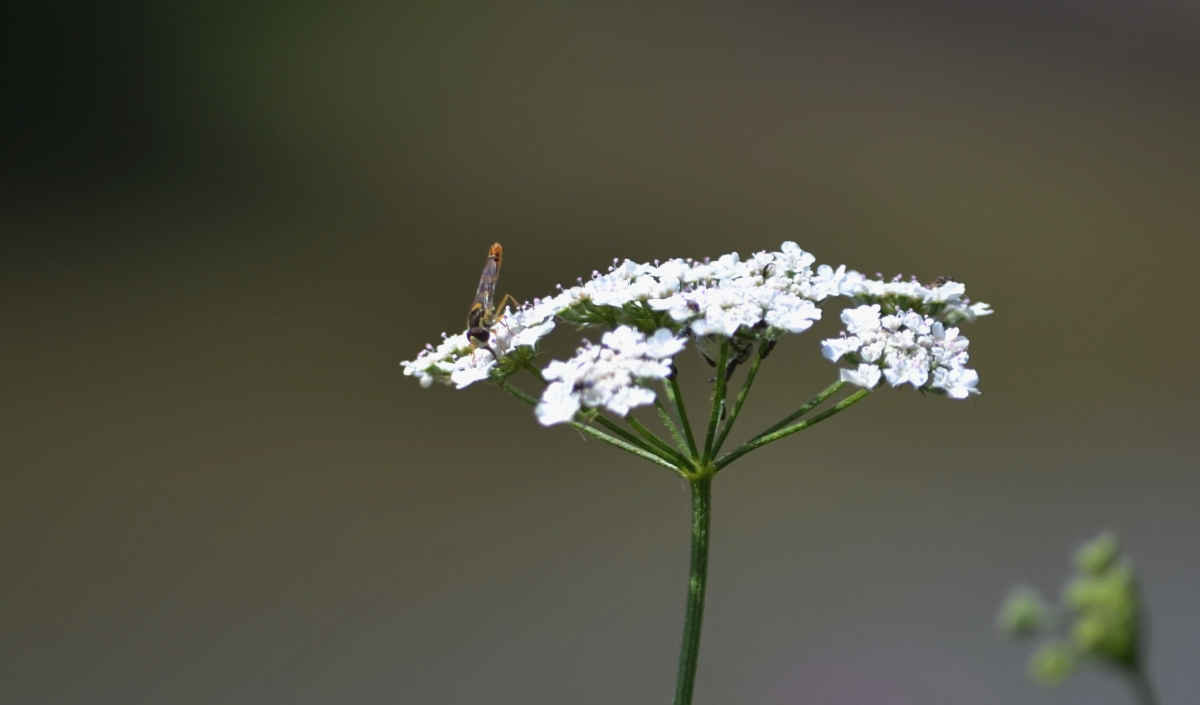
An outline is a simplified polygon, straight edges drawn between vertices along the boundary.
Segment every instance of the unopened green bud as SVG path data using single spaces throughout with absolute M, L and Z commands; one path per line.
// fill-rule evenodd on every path
M 1102 608 L 1105 601 L 1105 585 L 1099 578 L 1088 576 L 1082 576 L 1073 580 L 1066 585 L 1063 592 L 1063 602 L 1072 609 L 1078 611 L 1085 611 L 1092 609 Z
M 1110 532 L 1103 532 L 1091 541 L 1083 545 L 1076 553 L 1075 562 L 1078 569 L 1090 575 L 1100 575 L 1106 571 L 1115 564 L 1119 553 L 1119 547 L 1114 535 Z
M 1072 641 L 1079 651 L 1087 653 L 1096 653 L 1102 650 L 1107 637 L 1111 637 L 1109 626 L 1106 620 L 1098 616 L 1088 616 L 1081 618 L 1075 623 L 1071 633 Z
M 1010 638 L 1028 637 L 1037 634 L 1046 622 L 1046 606 L 1036 591 L 1024 584 L 1012 589 L 1002 604 L 997 622 L 998 629 Z
M 1074 668 L 1074 652 L 1068 644 L 1060 641 L 1052 641 L 1044 644 L 1032 654 L 1030 662 L 1030 674 L 1033 679 L 1049 687 L 1057 686 L 1067 679 L 1072 673 Z
M 1137 597 L 1132 567 L 1126 564 L 1121 564 L 1100 576 L 1081 576 L 1073 580 L 1064 588 L 1063 600 L 1072 609 L 1081 613 L 1097 612 L 1114 613 L 1132 613 L 1137 611 Z
M 1079 651 L 1122 665 L 1130 665 L 1137 662 L 1137 627 L 1133 612 L 1123 611 L 1096 611 L 1081 616 L 1072 629 L 1072 640 Z
M 1072 641 L 1079 651 L 1119 664 L 1128 666 L 1137 662 L 1138 600 L 1132 567 L 1125 561 L 1110 567 L 1103 575 L 1076 578 L 1065 590 L 1065 599 L 1079 616 L 1072 630 Z

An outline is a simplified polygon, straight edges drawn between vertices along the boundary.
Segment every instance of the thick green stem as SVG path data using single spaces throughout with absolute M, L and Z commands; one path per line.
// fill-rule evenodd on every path
M 711 512 L 711 476 L 691 480 L 692 500 L 692 528 L 689 588 L 675 694 L 673 705 L 691 705 L 698 661 L 705 597 Z
M 714 468 L 718 471 L 744 455 L 760 447 L 805 429 L 838 413 L 864 398 L 871 393 L 869 389 L 860 389 L 858 392 L 844 399 L 833 407 L 811 418 L 788 427 L 765 435 L 761 435 L 743 444 L 720 459 L 714 464 Z

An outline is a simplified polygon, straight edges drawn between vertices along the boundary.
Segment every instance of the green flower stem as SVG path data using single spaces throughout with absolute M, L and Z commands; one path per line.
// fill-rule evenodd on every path
M 663 454 L 676 462 L 681 469 L 693 470 L 691 461 L 665 441 L 660 438 L 631 414 L 626 417 L 626 421 L 650 444 L 659 450 Z
M 656 395 L 655 404 L 655 409 L 674 440 L 679 451 L 685 455 L 689 453 L 688 447 L 677 426 L 667 410 L 662 403 L 661 399 Z
M 1142 654 L 1145 642 L 1144 638 L 1148 628 L 1148 616 L 1143 607 L 1145 602 L 1141 587 L 1140 581 L 1135 578 L 1133 582 L 1133 596 L 1137 607 L 1136 618 L 1137 622 L 1134 647 L 1133 651 L 1134 655 L 1132 665 L 1126 672 L 1129 681 L 1139 705 L 1157 705 L 1158 699 L 1154 688 L 1145 666 L 1145 661 Z
M 512 395 L 532 406 L 535 406 L 539 403 L 537 399 L 520 389 L 516 387 L 506 380 L 499 384 L 499 386 Z
M 711 512 L 711 475 L 691 480 L 692 500 L 692 530 L 689 587 L 676 687 L 673 701 L 674 705 L 691 705 L 698 661 L 705 597 Z
M 806 414 L 841 389 L 847 383 L 839 380 L 828 387 L 807 403 L 791 414 L 782 420 L 756 436 L 752 441 L 769 435 L 786 427 L 793 422 Z
M 677 469 L 685 469 L 690 466 L 683 458 L 665 443 L 651 434 L 652 442 L 648 443 L 627 431 L 619 425 L 598 412 L 593 418 L 608 430 L 628 443 L 671 463 Z M 547 384 L 540 371 L 534 366 L 526 361 L 524 365 L 543 385 Z
M 719 460 L 714 465 L 714 471 L 718 471 L 744 455 L 760 447 L 812 426 L 840 412 L 856 403 L 870 394 L 870 389 L 861 389 L 831 408 L 809 419 L 766 435 L 759 436 L 743 444 Z
M 705 439 L 704 452 L 700 461 L 702 465 L 707 464 L 713 457 L 713 448 L 724 402 L 727 375 L 725 373 L 729 355 L 729 343 L 727 339 L 722 342 L 718 363 L 716 367 L 717 373 L 716 385 L 713 395 L 709 422 Z
M 649 461 L 667 468 L 678 474 L 683 475 L 682 471 L 670 462 L 661 458 L 638 447 L 608 435 L 591 426 L 576 422 L 571 422 L 570 425 L 581 432 L 599 439 Z
M 1140 664 L 1127 672 L 1129 682 L 1134 692 L 1136 700 L 1139 705 L 1157 705 L 1158 701 L 1152 684 L 1146 672 Z
M 639 447 L 609 435 L 589 425 L 572 421 L 569 425 L 581 432 L 603 441 L 644 459 L 667 468 L 678 474 L 683 475 L 683 471 L 670 462 L 658 456 Z M 507 392 L 531 405 L 537 406 L 537 399 L 517 388 L 506 380 L 499 385 Z
M 691 457 L 698 458 L 697 445 L 688 418 L 680 387 L 678 383 L 677 375 L 674 370 L 665 387 L 670 401 L 675 408 L 685 435 L 688 449 Z
M 601 413 L 597 412 L 591 419 L 603 426 L 610 432 L 628 443 L 668 461 L 673 462 L 673 458 L 665 454 L 658 449 L 637 436 L 626 430 L 614 421 L 608 418 Z
M 735 402 L 734 406 L 720 433 L 713 447 L 712 453 L 713 457 L 719 453 L 733 426 L 748 395 L 762 361 L 761 353 L 755 356 L 742 387 Z
M 526 369 L 528 371 L 540 382 L 545 386 L 547 383 L 541 371 L 529 360 L 522 360 L 520 364 L 522 368 Z
M 617 424 L 601 414 L 597 413 L 594 419 L 611 432 L 633 446 L 640 448 L 644 451 L 658 456 L 664 460 L 673 462 L 673 457 L 662 453 L 636 436 L 630 433 Z M 526 367 L 544 386 L 546 382 L 537 368 L 531 364 L 526 363 Z M 527 402 L 534 398 L 528 397 Z M 531 402 L 536 404 L 536 399 Z

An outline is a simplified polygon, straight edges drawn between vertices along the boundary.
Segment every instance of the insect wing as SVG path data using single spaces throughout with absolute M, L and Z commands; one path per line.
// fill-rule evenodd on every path
M 495 290 L 499 272 L 499 259 L 490 256 L 483 270 L 476 294 L 474 303 L 486 310 L 490 310 L 493 294 Z
M 481 276 L 475 299 L 468 316 L 468 326 L 471 332 L 469 335 L 473 338 L 479 338 L 486 341 L 486 333 L 485 328 L 493 314 L 492 307 L 492 300 L 498 277 L 502 254 L 502 247 L 497 243 L 490 248 L 487 261 Z

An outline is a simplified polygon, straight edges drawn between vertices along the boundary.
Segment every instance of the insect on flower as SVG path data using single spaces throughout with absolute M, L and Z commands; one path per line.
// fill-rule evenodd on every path
M 498 306 L 492 307 L 492 300 L 499 274 L 503 249 L 499 242 L 491 245 L 474 301 L 468 315 L 468 337 L 472 344 L 487 349 L 496 359 L 500 358 L 489 344 L 491 333 L 490 328 L 510 302 L 515 306 L 518 302 L 510 295 L 505 295 Z

